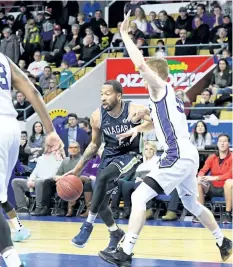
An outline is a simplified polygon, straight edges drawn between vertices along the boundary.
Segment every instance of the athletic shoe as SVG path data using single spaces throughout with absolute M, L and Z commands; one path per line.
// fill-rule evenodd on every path
M 222 260 L 225 261 L 232 255 L 232 241 L 225 237 L 224 236 L 223 242 L 221 247 L 216 243 L 217 246 L 220 250 Z
M 79 247 L 80 248 L 84 248 L 89 239 L 93 229 L 93 225 L 90 223 L 86 221 L 87 222 L 84 222 L 81 228 L 81 230 L 78 235 L 77 235 L 72 239 L 71 243 L 75 246 Z
M 122 248 L 120 248 L 116 250 L 108 253 L 103 251 L 99 252 L 99 256 L 105 261 L 109 263 L 114 264 L 120 267 L 131 267 L 132 259 L 133 254 L 129 255 L 125 254 Z
M 170 211 L 168 210 L 165 216 L 162 216 L 162 220 L 165 221 L 173 221 L 177 220 L 177 216 L 176 212 Z
M 20 231 L 15 232 L 15 233 L 12 239 L 13 242 L 20 242 L 28 239 L 31 235 L 30 231 L 27 229 L 23 227 L 22 227 Z
M 223 224 L 227 224 L 232 223 L 231 213 L 230 212 L 226 212 L 223 216 Z
M 104 248 L 104 252 L 108 252 L 107 253 L 112 251 L 116 249 L 118 244 L 122 238 L 125 234 L 125 232 L 123 230 L 119 229 L 115 231 L 109 231 L 110 233 L 110 241 L 108 246 L 105 250 Z

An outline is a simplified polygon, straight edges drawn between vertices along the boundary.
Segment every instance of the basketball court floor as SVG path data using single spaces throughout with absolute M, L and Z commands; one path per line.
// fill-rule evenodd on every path
M 16 243 L 15 245 L 23 260 L 27 263 L 27 267 L 109 267 L 113 265 L 104 262 L 98 256 L 98 251 L 105 248 L 109 240 L 109 235 L 107 229 L 100 219 L 98 219 L 91 238 L 85 248 L 81 249 L 75 247 L 69 242 L 77 233 L 84 219 L 72 218 L 62 218 L 49 216 L 47 217 L 40 217 L 20 216 L 25 226 L 31 230 L 32 234 L 30 239 L 22 243 Z M 133 267 L 173 267 L 177 266 L 194 267 L 227 267 L 232 266 L 232 257 L 225 264 L 221 260 L 220 255 L 211 234 L 199 224 L 194 224 L 191 222 L 175 222 L 147 221 L 134 251 L 135 255 L 133 262 Z M 221 226 L 225 234 L 228 238 L 232 238 L 232 225 Z M 127 230 L 127 220 L 118 220 L 118 224 L 125 230 Z M 0 258 L 0 266 L 5 266 Z

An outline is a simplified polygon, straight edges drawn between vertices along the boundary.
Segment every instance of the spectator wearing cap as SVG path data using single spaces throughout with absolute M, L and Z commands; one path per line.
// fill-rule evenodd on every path
M 181 29 L 185 29 L 187 32 L 191 32 L 192 30 L 192 17 L 189 16 L 185 7 L 180 7 L 179 11 L 179 15 L 176 20 L 175 25 L 175 34 L 178 35 L 179 35 Z
M 46 61 L 51 63 L 55 62 L 57 68 L 58 67 L 62 64 L 61 63 L 64 52 L 64 46 L 66 42 L 66 35 L 63 34 L 62 30 L 60 25 L 55 25 L 54 28 L 54 34 L 50 44 L 50 50 L 51 52 L 45 54 L 45 59 Z
M 49 8 L 44 12 L 44 19 L 42 25 L 41 34 L 43 42 L 43 51 L 50 51 L 50 43 L 53 37 L 54 21 L 52 18 L 52 10 L 53 9 Z
M 199 16 L 201 19 L 204 25 L 205 24 L 209 26 L 210 26 L 211 21 L 211 17 L 206 14 L 206 9 L 204 4 L 198 4 L 197 6 L 197 10 L 196 15 L 193 20 L 192 23 L 192 28 L 195 29 L 196 29 L 196 25 L 195 20 L 196 16 Z
M 44 68 L 49 65 L 48 64 L 47 62 L 42 60 L 41 53 L 40 51 L 36 51 L 34 54 L 34 60 L 33 62 L 29 64 L 28 69 L 27 69 L 33 77 L 37 80 L 39 80 L 39 79 L 43 74 Z
M 79 26 L 80 27 L 79 32 L 81 38 L 84 38 L 86 34 L 85 32 L 86 28 L 90 27 L 89 26 L 89 22 L 88 24 L 85 20 L 85 14 L 83 13 L 79 13 L 77 17 L 77 21 L 76 21 Z
M 170 16 L 169 16 L 165 10 L 163 10 L 159 12 L 159 21 L 158 26 L 157 26 L 160 31 L 158 32 L 159 38 L 165 38 L 174 37 L 175 35 L 175 23 L 174 19 Z
M 113 33 L 110 31 L 109 30 L 107 24 L 104 22 L 100 24 L 100 27 L 101 33 L 99 37 L 99 40 L 100 48 L 102 51 L 108 47 L 110 47 L 113 37 Z
M 71 28 L 72 33 L 67 37 L 67 41 L 70 46 L 72 50 L 73 51 L 77 54 L 81 53 L 80 52 L 82 42 L 80 34 L 80 26 L 77 24 L 73 24 Z
M 0 34 L 4 28 L 7 27 L 7 18 L 5 14 L 5 9 L 4 8 L 0 9 Z
M 28 11 L 26 4 L 22 2 L 20 5 L 20 12 L 18 16 L 17 16 L 15 21 L 17 28 L 18 30 L 19 28 L 24 30 L 28 20 L 31 19 L 33 19 L 33 15 Z
M 194 46 L 185 46 L 183 47 L 176 47 L 175 50 L 175 56 L 192 55 L 196 55 L 197 53 L 197 48 Z M 179 30 L 180 41 L 179 39 L 176 43 L 176 45 L 189 45 L 194 43 L 191 39 L 187 38 L 187 33 L 186 29 L 181 29 L 182 30 Z
M 103 23 L 107 24 L 106 23 L 102 17 L 102 11 L 100 10 L 96 10 L 96 11 L 93 18 L 91 18 L 90 22 L 90 26 L 92 29 L 95 35 L 97 35 L 99 38 L 101 34 L 100 27 L 101 24 Z
M 86 22 L 90 22 L 90 20 L 93 16 L 97 10 L 101 10 L 101 6 L 100 6 L 99 2 L 95 1 L 91 0 L 93 1 L 86 1 L 86 2 L 83 7 L 83 13 L 85 14 L 86 18 Z
M 15 22 L 15 19 L 13 15 L 9 15 L 7 18 L 7 24 L 10 29 L 11 29 L 13 34 L 15 34 L 17 30 L 17 26 Z
M 202 18 L 198 16 L 196 16 L 193 21 L 194 21 L 195 25 L 195 29 L 193 30 L 191 35 L 190 37 L 194 43 L 202 44 L 210 42 L 209 41 L 209 26 L 206 24 L 204 24 Z
M 0 46 L 0 52 L 7 56 L 8 57 L 16 64 L 18 64 L 19 59 L 20 55 L 20 46 L 16 36 L 14 35 L 16 34 L 12 34 L 12 30 L 9 28 L 4 28 L 3 33 L 4 39 L 2 39 Z

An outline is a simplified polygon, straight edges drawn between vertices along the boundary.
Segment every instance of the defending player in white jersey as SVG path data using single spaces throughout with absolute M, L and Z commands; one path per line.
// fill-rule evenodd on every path
M 223 235 L 212 213 L 197 201 L 197 180 L 196 176 L 199 165 L 199 158 L 197 150 L 190 141 L 187 123 L 182 102 L 176 98 L 173 88 L 166 82 L 169 72 L 167 61 L 163 58 L 153 58 L 145 61 L 141 53 L 131 39 L 128 34 L 130 10 L 121 26 L 121 35 L 130 57 L 133 62 L 142 75 L 145 81 L 145 87 L 148 89 L 150 97 L 150 112 L 151 118 L 154 124 L 155 132 L 159 142 L 164 148 L 164 152 L 156 166 L 151 171 L 132 195 L 132 210 L 129 223 L 129 229 L 121 245 L 116 251 L 107 253 L 102 251 L 99 253 L 100 257 L 106 261 L 122 267 L 130 267 L 132 260 L 132 252 L 145 221 L 146 203 L 159 194 L 169 194 L 176 188 L 184 207 L 197 217 L 212 233 L 215 238 L 223 260 L 227 260 L 232 255 L 232 242 Z M 143 131 L 146 128 L 140 125 L 119 136 L 121 139 L 132 135 L 131 140 L 139 132 Z M 130 115 L 136 120 L 142 119 L 148 111 L 145 109 Z
M 63 143 L 55 131 L 52 123 L 43 100 L 34 86 L 23 72 L 8 58 L 1 53 L 0 54 L 0 208 L 2 208 L 2 203 L 5 203 L 7 198 L 7 189 L 10 178 L 18 157 L 20 142 L 20 128 L 19 123 L 16 118 L 17 117 L 17 113 L 14 108 L 11 96 L 11 85 L 26 96 L 27 100 L 31 102 L 32 106 L 39 116 L 46 130 L 47 136 L 45 143 L 45 153 L 52 153 L 56 154 L 58 158 L 64 157 Z M 25 266 L 21 261 L 12 243 L 10 229 L 8 224 L 3 216 L 2 212 L 0 210 L 0 253 L 4 260 L 7 267 L 21 267 Z M 12 207 L 9 207 L 9 212 Z

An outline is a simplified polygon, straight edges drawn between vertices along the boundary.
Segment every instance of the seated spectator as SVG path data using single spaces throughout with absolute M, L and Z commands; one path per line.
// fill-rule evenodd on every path
M 188 13 L 186 8 L 184 7 L 180 7 L 179 11 L 179 15 L 176 20 L 175 25 L 175 33 L 176 35 L 180 35 L 180 30 L 184 29 L 188 32 L 191 32 L 192 30 L 192 17 L 190 17 Z
M 23 1 L 20 5 L 20 12 L 16 18 L 15 22 L 17 27 L 17 29 L 24 29 L 26 24 L 28 20 L 33 19 L 33 16 L 28 9 L 25 3 Z
M 222 27 L 223 28 L 219 27 L 217 32 L 215 38 L 213 38 L 213 43 L 215 44 L 219 44 L 219 46 L 210 47 L 210 53 L 213 54 L 214 54 L 217 49 L 222 48 L 228 44 L 229 40 L 228 41 L 227 33 L 226 29 Z M 220 53 L 221 55 L 221 50 Z
M 69 143 L 72 142 L 78 142 L 80 146 L 80 150 L 81 154 L 82 154 L 88 145 L 90 141 L 89 137 L 85 130 L 81 129 L 77 126 L 78 124 L 78 118 L 76 114 L 72 113 L 71 112 L 68 116 L 68 127 L 63 130 L 60 134 L 60 136 L 64 144 L 64 148 L 66 153 L 66 155 L 68 155 L 68 151 Z
M 0 34 L 4 28 L 7 27 L 7 16 L 5 14 L 5 9 L 4 8 L 0 8 Z
M 95 35 L 97 35 L 99 38 L 101 34 L 100 28 L 100 25 L 104 23 L 106 24 L 105 20 L 102 17 L 102 11 L 100 10 L 96 10 L 95 14 L 94 12 L 94 16 L 95 17 L 91 18 L 90 22 L 90 26 L 92 29 Z
M 36 51 L 41 50 L 41 38 L 39 30 L 36 26 L 35 21 L 34 19 L 29 19 L 26 24 L 25 28 L 24 45 L 25 53 L 28 58 L 30 63 L 33 59 L 33 56 L 35 52 Z
M 28 136 L 26 131 L 21 131 L 21 140 L 20 144 L 19 153 L 18 160 L 24 165 L 28 165 L 28 157 L 29 157 L 27 153 L 25 153 L 25 148 L 28 142 Z
M 198 43 L 199 44 L 204 43 L 208 43 L 209 39 L 209 26 L 206 24 L 204 24 L 202 18 L 198 16 L 197 16 L 193 19 L 194 23 L 194 30 L 192 32 L 190 37 L 194 43 Z
M 14 16 L 13 15 L 9 15 L 7 18 L 7 27 L 8 27 L 12 30 L 12 34 L 16 34 L 17 29 L 18 30 L 16 25 Z
M 42 13 L 38 13 L 35 18 L 36 27 L 38 28 L 41 33 L 43 23 L 44 21 L 44 14 Z
M 66 44 L 64 48 L 64 49 L 66 52 L 63 56 L 63 62 L 66 62 L 70 65 L 68 66 L 73 66 L 77 65 L 77 61 L 76 54 L 72 49 L 72 45 L 68 44 Z
M 89 22 L 91 18 L 92 18 L 96 11 L 100 10 L 101 8 L 100 4 L 98 3 L 100 2 L 94 1 L 86 1 L 83 7 L 83 13 L 84 13 L 86 17 L 86 21 Z
M 84 120 L 80 120 L 79 124 L 79 128 L 85 130 L 88 135 L 91 141 L 91 137 L 92 131 L 91 133 L 91 128 L 90 124 L 88 120 L 82 119 Z
M 159 38 L 165 38 L 174 37 L 175 35 L 175 23 L 174 19 L 170 16 L 169 16 L 165 10 L 163 10 L 159 12 L 159 20 L 158 29 L 161 31 L 157 33 L 158 37 Z
M 59 67 L 61 65 L 62 57 L 64 53 L 64 46 L 66 42 L 66 37 L 63 33 L 60 25 L 55 25 L 54 28 L 54 34 L 50 44 L 50 50 L 51 52 L 45 54 L 45 61 L 49 62 L 50 63 L 54 63 L 55 61 L 56 67 Z
M 147 44 L 145 39 L 143 38 L 138 38 L 136 42 L 137 47 L 140 51 L 144 57 L 148 57 L 149 55 L 148 48 L 141 48 L 144 46 L 148 46 L 148 44 Z
M 56 80 L 56 77 L 52 74 L 52 70 L 50 66 L 46 66 L 44 69 L 43 74 L 40 78 L 39 80 L 39 84 L 42 89 L 45 90 L 43 89 L 48 89 L 49 87 L 49 81 L 52 79 Z
M 29 71 L 32 76 L 34 76 L 36 80 L 40 80 L 39 79 L 43 74 L 45 67 L 49 65 L 48 64 L 47 62 L 42 60 L 41 52 L 40 51 L 36 51 L 34 54 L 34 61 L 31 63 L 29 65 L 27 70 Z
M 24 72 L 26 72 L 27 71 L 26 66 L 26 61 L 24 59 L 20 59 L 18 65 L 20 69 Z
M 231 53 L 228 49 L 224 49 L 222 53 L 222 58 L 226 59 L 226 61 L 227 61 L 230 68 L 232 67 L 232 58 Z
M 211 80 L 209 88 L 211 89 L 213 94 L 232 94 L 232 88 L 228 88 L 232 86 L 232 72 L 230 68 L 229 67 L 227 60 L 222 58 L 222 59 L 219 60 L 217 68 L 213 71 Z
M 54 173 L 52 177 L 50 176 L 48 180 L 47 178 L 44 182 L 42 192 L 42 197 L 41 201 L 42 205 L 34 214 L 36 216 L 45 216 L 49 214 L 50 214 L 50 204 L 51 198 L 54 194 L 56 191 L 56 182 L 63 177 L 63 175 L 71 170 L 76 166 L 79 161 L 81 157 L 80 152 L 80 148 L 78 143 L 73 141 L 69 145 L 69 156 L 62 160 L 58 170 Z M 66 204 L 63 200 L 61 205 L 60 205 L 59 209 L 56 210 L 56 215 L 59 216 L 65 216 L 65 208 Z M 76 201 L 72 202 L 69 202 L 68 205 L 69 206 L 67 215 L 72 215 L 73 211 L 73 206 L 75 205 Z
M 39 158 L 35 168 L 28 179 L 20 178 L 16 178 L 12 180 L 12 186 L 14 193 L 15 198 L 17 207 L 17 213 L 29 213 L 29 208 L 28 210 L 25 194 L 26 192 L 30 192 L 35 190 L 36 196 L 36 207 L 35 212 L 30 215 L 36 215 L 38 211 L 42 209 L 42 196 L 44 188 L 43 187 L 44 182 L 52 177 L 56 174 L 58 169 L 61 164 L 61 161 L 57 160 L 54 154 L 46 155 L 48 154 L 44 154 Z
M 184 111 L 187 119 L 189 118 L 190 111 L 191 110 L 187 108 L 191 107 L 191 104 L 189 100 L 184 92 L 184 90 L 176 90 L 176 96 L 183 101 L 184 105 L 184 109 L 185 107 Z
M 49 91 L 55 90 L 55 88 L 59 89 L 57 88 L 57 84 L 56 80 L 52 79 L 50 79 L 49 83 L 49 87 L 48 90 L 49 88 L 48 92 Z
M 145 34 L 147 34 L 147 21 L 146 17 L 145 12 L 141 7 L 137 7 L 135 10 L 135 20 L 132 22 L 136 23 L 138 29 L 144 33 Z
M 84 65 L 91 60 L 97 56 L 100 52 L 100 47 L 94 43 L 94 38 L 93 34 L 88 34 L 84 39 L 84 46 L 82 47 L 80 56 L 78 60 L 78 66 L 82 66 Z M 95 62 L 93 62 L 88 66 L 95 66 Z
M 69 69 L 69 65 L 66 61 L 62 62 L 61 67 L 62 70 L 60 74 L 59 87 L 63 90 L 64 90 L 70 87 L 75 81 L 75 79 L 72 72 Z
M 32 127 L 32 134 L 29 139 L 29 141 L 25 149 L 25 154 L 26 152 L 29 156 L 29 161 L 28 166 L 32 169 L 34 169 L 36 165 L 38 158 L 43 154 L 44 148 L 45 136 L 43 128 L 43 124 L 42 126 L 41 122 L 35 122 Z
M 94 43 L 98 45 L 99 43 L 99 38 L 95 35 L 94 34 L 94 33 L 91 27 L 87 27 L 85 31 L 85 36 L 83 40 L 83 45 L 86 45 L 85 41 L 85 37 L 88 35 L 90 35 L 90 34 L 94 36 Z
M 194 105 L 195 109 L 192 109 L 190 113 L 190 119 L 193 120 L 202 120 L 212 114 L 216 115 L 215 105 L 214 104 L 210 102 L 210 100 L 212 93 L 209 89 L 204 89 L 202 93 L 201 94 L 201 98 L 200 103 Z M 199 107 L 203 108 L 204 107 L 209 108 L 207 109 L 199 109 Z
M 25 120 L 29 117 L 34 113 L 34 111 L 30 103 L 30 102 L 27 101 L 25 96 L 20 92 L 18 91 L 16 94 L 16 101 L 17 101 L 14 107 L 18 113 L 17 119 L 20 121 L 24 121 Z M 26 111 L 23 111 L 24 110 Z
M 43 51 L 50 51 L 50 44 L 53 37 L 54 21 L 52 18 L 52 11 L 49 7 L 49 9 L 45 10 L 44 15 L 44 19 L 42 25 L 41 31 L 41 35 L 43 42 Z
M 193 46 L 175 47 L 175 56 L 192 55 L 196 55 L 197 53 L 197 47 Z M 187 33 L 186 29 L 182 29 L 179 31 L 179 35 L 181 39 L 176 42 L 176 45 L 187 45 L 194 44 L 194 43 L 191 39 L 187 38 Z
M 9 28 L 4 28 L 2 34 L 3 32 L 4 39 L 1 40 L 0 48 L 0 52 L 11 59 L 15 64 L 19 64 L 18 63 L 20 55 L 20 46 L 16 36 L 14 35 L 16 34 L 12 34 L 12 30 Z
M 111 45 L 113 47 L 122 47 L 124 46 L 121 35 L 120 31 L 121 23 L 123 22 L 118 22 L 117 27 L 118 31 L 115 33 L 114 33 Z M 121 52 L 124 50 L 120 49 L 112 49 L 112 52 L 118 51 Z
M 101 32 L 99 36 L 99 42 L 100 48 L 102 51 L 108 47 L 110 47 L 113 37 L 113 34 L 109 30 L 107 24 L 105 22 L 100 24 L 100 28 Z
M 210 16 L 207 15 L 205 5 L 203 4 L 198 4 L 197 6 L 196 15 L 192 22 L 192 28 L 195 29 L 196 29 L 196 27 L 195 18 L 198 17 L 200 18 L 204 25 L 208 25 L 208 29 L 210 26 L 211 19 Z
M 158 40 L 157 43 L 157 45 L 155 55 L 159 57 L 163 57 L 167 56 L 167 52 L 164 41 L 162 40 Z
M 79 31 L 80 37 L 83 39 L 84 38 L 86 34 L 85 32 L 86 28 L 90 27 L 89 26 L 89 22 L 88 24 L 85 20 L 85 14 L 83 13 L 79 13 L 77 17 L 77 23 L 79 26 Z
M 211 16 L 209 22 L 210 20 L 210 29 L 212 29 L 221 25 L 222 25 L 223 21 L 223 17 L 222 10 L 221 6 L 217 5 L 214 8 L 213 12 L 214 14 L 215 15 Z
M 191 142 L 195 145 L 197 149 L 202 150 L 206 149 L 205 148 L 205 146 L 209 146 L 212 145 L 212 137 L 210 133 L 208 133 L 207 126 L 204 121 L 198 121 L 195 126 L 194 129 L 194 130 L 190 137 Z
M 131 22 L 130 25 L 130 32 L 128 33 L 132 34 L 135 41 L 139 38 L 141 38 L 145 39 L 145 36 L 143 32 L 137 28 L 137 26 L 135 22 Z
M 232 188 L 233 184 L 232 175 L 232 154 L 229 149 L 230 145 L 230 139 L 228 135 L 224 134 L 220 134 L 218 137 L 218 144 L 217 142 L 218 149 L 218 153 L 209 156 L 205 163 L 204 167 L 199 171 L 198 176 L 198 188 L 199 194 L 198 201 L 204 205 L 205 197 L 210 197 L 208 198 L 217 197 L 225 197 L 226 203 L 226 213 L 224 214 L 223 223 L 231 223 L 232 221 L 231 215 L 232 207 Z M 199 222 L 198 218 L 194 217 L 192 222 Z M 208 176 L 208 171 L 210 173 Z
M 80 30 L 80 26 L 77 24 L 73 24 L 71 28 L 72 32 L 67 38 L 67 43 L 71 46 L 72 50 L 73 51 L 77 54 L 80 53 L 81 45 L 81 37 L 79 32 Z
M 42 89 L 36 82 L 36 81 L 35 77 L 30 74 L 28 76 L 30 80 L 36 88 L 41 95 L 43 96 L 44 93 Z
M 156 18 L 156 13 L 153 11 L 152 10 L 149 14 L 150 19 L 147 23 L 147 33 L 149 34 L 150 38 L 157 37 L 157 33 L 161 32 L 160 31 L 157 26 L 159 24 L 159 20 L 157 19 Z

